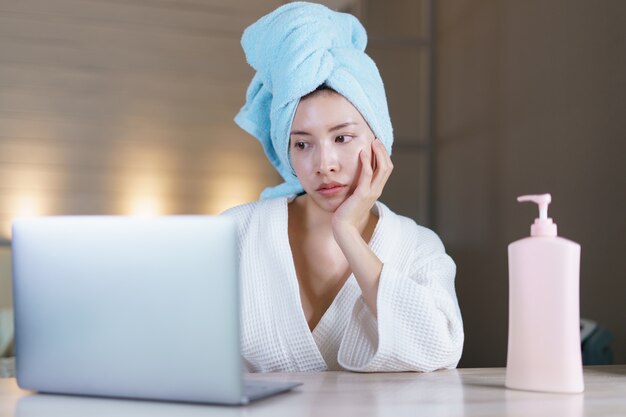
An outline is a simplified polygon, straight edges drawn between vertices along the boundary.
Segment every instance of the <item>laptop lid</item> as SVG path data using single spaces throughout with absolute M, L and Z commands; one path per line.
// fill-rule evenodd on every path
M 245 402 L 239 341 L 238 270 L 235 225 L 231 219 L 214 216 L 169 216 L 150 218 L 134 218 L 118 216 L 60 216 L 17 220 L 14 224 L 12 242 L 16 331 L 16 374 L 19 387 L 43 392 L 233 404 Z

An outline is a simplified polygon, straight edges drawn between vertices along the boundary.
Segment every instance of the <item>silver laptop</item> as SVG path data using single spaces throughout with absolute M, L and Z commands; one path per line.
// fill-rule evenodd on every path
M 151 218 L 137 218 L 118 216 L 62 216 L 25 219 L 14 221 L 12 246 L 16 335 L 16 376 L 19 387 L 41 392 L 226 404 L 242 404 L 294 388 L 298 383 L 244 382 L 240 351 L 239 292 L 236 228 L 231 218 L 213 216 L 167 216 Z

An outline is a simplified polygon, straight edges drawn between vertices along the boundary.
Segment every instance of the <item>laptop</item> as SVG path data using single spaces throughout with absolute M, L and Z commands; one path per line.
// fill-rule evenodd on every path
M 232 219 L 221 216 L 168 216 L 149 218 L 117 216 L 59 216 L 24 219 L 14 221 L 12 243 L 15 322 L 16 379 L 21 388 L 38 392 L 223 404 L 242 404 L 292 389 L 300 383 L 267 381 L 245 381 L 240 345 L 238 258 L 235 225 Z

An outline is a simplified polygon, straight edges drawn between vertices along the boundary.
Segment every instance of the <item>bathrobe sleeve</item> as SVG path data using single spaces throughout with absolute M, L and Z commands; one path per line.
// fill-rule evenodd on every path
M 434 232 L 417 225 L 409 219 L 397 215 L 397 225 L 384 233 L 387 256 L 384 257 L 377 298 L 378 318 L 371 313 L 362 296 L 357 299 L 338 351 L 338 362 L 345 369 L 361 372 L 420 371 L 426 372 L 444 368 L 455 368 L 460 358 L 464 339 L 462 321 L 454 287 L 456 267 L 453 261 L 445 252 L 442 242 Z

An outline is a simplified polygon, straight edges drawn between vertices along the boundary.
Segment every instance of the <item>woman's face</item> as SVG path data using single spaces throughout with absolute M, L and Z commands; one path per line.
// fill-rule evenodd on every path
M 371 145 L 375 136 L 357 109 L 346 98 L 331 90 L 321 90 L 306 97 L 301 100 L 296 111 L 292 125 L 290 137 L 290 155 L 292 166 L 306 193 L 317 205 L 326 211 L 333 212 L 352 194 L 357 185 L 360 172 L 360 162 L 359 155 L 361 151 L 371 154 Z

